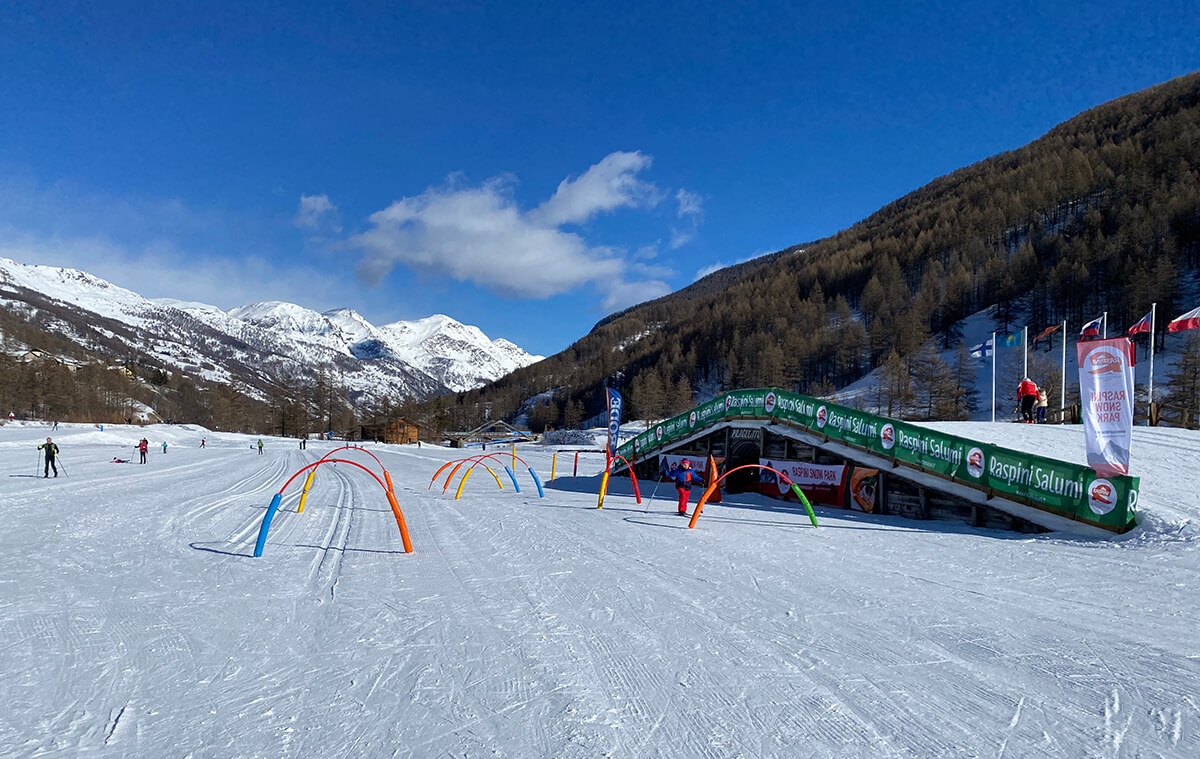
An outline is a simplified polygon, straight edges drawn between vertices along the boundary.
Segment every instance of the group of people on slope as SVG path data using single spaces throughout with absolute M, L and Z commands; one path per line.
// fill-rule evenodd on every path
M 1046 422 L 1046 418 L 1048 403 L 1047 395 L 1044 389 L 1040 389 L 1029 377 L 1024 377 L 1018 388 L 1017 395 L 1022 421 L 1026 423 L 1037 423 L 1042 424 Z

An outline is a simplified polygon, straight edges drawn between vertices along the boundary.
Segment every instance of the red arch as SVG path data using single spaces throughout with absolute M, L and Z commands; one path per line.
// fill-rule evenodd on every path
M 718 477 L 708 486 L 697 505 L 689 523 L 689 529 L 694 529 L 699 518 L 701 512 L 708 499 L 723 479 L 734 472 L 744 469 L 751 468 L 765 469 L 776 473 L 781 479 L 789 484 L 805 507 L 814 527 L 818 526 L 815 515 L 807 498 L 799 487 L 794 483 L 782 472 L 771 467 L 755 464 L 747 464 L 733 468 Z
M 618 454 L 614 454 L 609 460 L 608 468 L 611 470 L 612 462 L 618 459 L 624 462 L 631 477 L 633 488 L 634 489 L 637 503 L 641 505 L 640 491 L 635 471 L 628 460 L 622 455 Z
M 388 488 L 376 474 L 363 465 L 353 461 L 342 459 L 331 459 L 326 456 L 319 460 L 300 469 L 289 478 L 279 492 L 281 496 L 288 486 L 299 476 L 310 469 L 313 469 L 324 463 L 346 463 L 357 467 L 368 473 L 388 493 Z
M 347 445 L 333 449 L 323 456 L 322 460 L 326 459 L 335 452 L 342 450 L 356 450 L 365 453 L 373 458 L 380 467 L 380 468 L 386 472 L 386 468 L 378 458 L 372 453 L 370 451 L 360 447 Z

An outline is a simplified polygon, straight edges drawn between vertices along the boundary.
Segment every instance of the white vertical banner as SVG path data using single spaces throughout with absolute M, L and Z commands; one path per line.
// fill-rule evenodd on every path
M 1135 357 L 1133 344 L 1127 337 L 1077 342 L 1078 370 L 1081 394 L 1081 414 L 1083 419 L 1088 464 L 1102 477 L 1128 474 L 1129 470 L 1134 408 L 1134 371 Z

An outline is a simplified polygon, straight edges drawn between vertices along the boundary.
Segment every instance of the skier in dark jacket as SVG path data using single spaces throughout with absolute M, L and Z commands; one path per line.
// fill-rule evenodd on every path
M 59 452 L 58 446 L 52 442 L 51 438 L 47 437 L 45 443 L 38 446 L 38 450 L 45 450 L 45 467 L 44 478 L 48 478 L 52 467 L 56 478 L 58 474 L 55 458 Z
M 674 480 L 678 496 L 678 514 L 686 517 L 691 483 L 697 478 L 691 467 L 690 459 L 683 459 L 678 468 L 668 471 L 668 476 Z

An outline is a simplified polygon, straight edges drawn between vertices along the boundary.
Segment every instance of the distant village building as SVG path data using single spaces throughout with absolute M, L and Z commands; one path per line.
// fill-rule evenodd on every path
M 36 348 L 33 348 L 16 354 L 15 359 L 18 363 L 48 363 L 52 362 L 64 366 L 69 370 L 73 372 L 85 364 L 83 362 L 51 354 Z
M 358 440 L 371 440 L 393 444 L 416 444 L 419 439 L 419 426 L 403 418 L 398 419 L 385 423 L 360 425 L 358 432 Z

